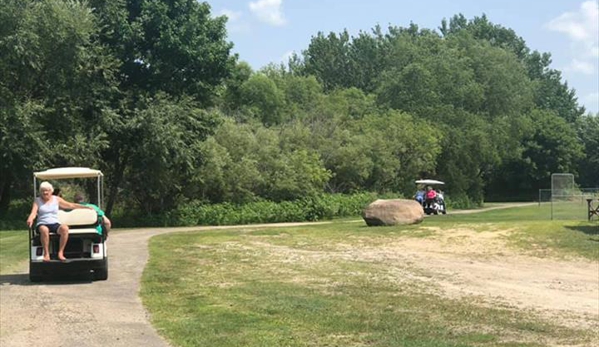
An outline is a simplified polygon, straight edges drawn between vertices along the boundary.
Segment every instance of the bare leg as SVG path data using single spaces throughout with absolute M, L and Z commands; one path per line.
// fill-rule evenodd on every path
M 50 261 L 49 246 L 49 231 L 48 227 L 42 225 L 38 228 L 40 235 L 40 239 L 43 249 L 43 261 Z
M 69 229 L 67 225 L 61 225 L 58 230 L 58 232 L 60 235 L 59 248 L 58 255 L 58 259 L 62 261 L 67 260 L 64 256 L 64 250 L 66 246 L 68 239 L 68 237 Z
M 105 216 L 103 216 L 104 225 L 107 230 L 110 230 L 111 228 L 111 221 Z

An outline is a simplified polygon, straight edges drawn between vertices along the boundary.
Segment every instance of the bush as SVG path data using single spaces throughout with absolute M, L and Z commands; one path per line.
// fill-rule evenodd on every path
M 445 195 L 445 203 L 448 208 L 459 209 L 472 209 L 477 208 L 482 206 L 482 201 L 478 202 L 473 200 L 466 194 L 455 196 L 449 196 Z
M 144 226 L 184 226 L 207 225 L 235 225 L 265 223 L 296 222 L 326 220 L 342 217 L 359 216 L 366 205 L 378 197 L 373 193 L 359 193 L 351 195 L 333 194 L 315 196 L 293 201 L 285 201 L 278 203 L 270 201 L 260 201 L 237 205 L 229 203 L 211 204 L 197 200 L 181 205 L 174 210 L 165 213 L 148 216 L 142 216 L 131 211 L 125 213 L 121 211 L 115 212 L 112 217 L 115 226 L 121 227 Z
M 7 213 L 0 215 L 0 230 L 16 230 L 27 229 L 26 221 L 31 210 L 33 200 L 21 199 L 17 200 L 10 201 L 10 207 Z

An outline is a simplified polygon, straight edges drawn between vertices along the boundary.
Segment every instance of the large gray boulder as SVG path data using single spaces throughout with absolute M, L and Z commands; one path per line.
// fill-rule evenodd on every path
M 414 224 L 422 222 L 424 218 L 424 212 L 422 206 L 414 200 L 398 199 L 389 199 L 391 200 L 378 199 L 366 207 L 363 212 L 363 218 L 368 226 L 387 226 L 403 224 Z

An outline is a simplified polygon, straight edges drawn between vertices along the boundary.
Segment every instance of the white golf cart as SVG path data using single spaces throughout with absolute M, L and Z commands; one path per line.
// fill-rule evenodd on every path
M 66 263 L 57 259 L 58 245 L 60 236 L 56 234 L 50 234 L 50 241 L 49 248 L 51 261 L 43 261 L 43 250 L 39 236 L 34 225 L 29 232 L 30 253 L 29 270 L 29 277 L 32 282 L 36 282 L 62 274 L 91 274 L 95 280 L 106 280 L 108 276 L 108 260 L 106 248 L 107 231 L 103 224 L 103 218 L 98 216 L 95 210 L 89 209 L 76 209 L 69 211 L 59 210 L 59 222 L 69 226 L 69 237 L 64 254 L 67 259 Z M 40 181 L 50 181 L 84 179 L 93 179 L 97 188 L 97 197 L 90 197 L 93 203 L 102 209 L 103 197 L 103 175 L 101 171 L 82 167 L 64 167 L 33 173 L 34 199 L 37 195 Z
M 422 200 L 416 199 L 422 204 L 425 214 L 429 215 L 431 214 L 438 215 L 439 213 L 443 214 L 447 213 L 444 197 L 444 195 L 440 187 L 444 185 L 444 182 L 436 180 L 428 179 L 423 179 L 421 180 L 416 180 L 415 182 L 418 187 L 419 191 L 424 190 L 424 194 L 426 194 L 426 188 L 430 187 L 435 190 L 437 194 L 435 198 L 431 200 L 424 197 Z

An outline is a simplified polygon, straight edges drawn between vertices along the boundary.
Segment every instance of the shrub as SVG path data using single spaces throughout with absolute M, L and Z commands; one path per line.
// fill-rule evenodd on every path
M 265 200 L 243 204 L 222 203 L 218 204 L 211 204 L 199 200 L 193 201 L 180 205 L 174 210 L 160 214 L 156 214 L 149 216 L 142 216 L 132 211 L 118 211 L 113 214 L 114 225 L 121 227 L 144 226 L 183 226 L 206 225 L 231 225 L 268 223 L 315 221 L 343 217 L 359 216 L 365 206 L 376 198 L 376 193 L 358 193 L 353 195 L 333 194 L 325 194 L 292 201 L 274 202 Z
M 33 200 L 20 199 L 18 200 L 14 200 L 10 202 L 10 207 L 7 213 L 0 215 L 0 230 L 18 230 L 27 228 L 26 221 L 29 214 L 30 213 Z

